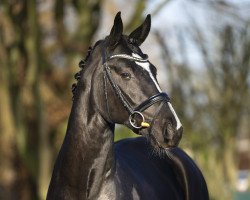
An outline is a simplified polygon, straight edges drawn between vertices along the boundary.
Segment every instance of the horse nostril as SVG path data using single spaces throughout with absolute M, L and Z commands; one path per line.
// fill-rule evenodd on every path
M 168 121 L 165 126 L 164 128 L 163 137 L 165 142 L 168 142 L 172 140 L 175 133 L 172 123 L 169 121 Z
M 175 133 L 175 127 L 174 129 L 173 124 L 170 120 L 169 122 L 168 120 L 166 128 L 166 132 L 171 136 L 173 136 Z
M 177 131 L 173 124 L 169 121 L 168 121 L 164 129 L 163 138 L 164 138 L 164 142 L 168 144 L 170 146 L 177 146 L 179 143 L 182 137 L 183 129 L 183 127 L 180 127 Z

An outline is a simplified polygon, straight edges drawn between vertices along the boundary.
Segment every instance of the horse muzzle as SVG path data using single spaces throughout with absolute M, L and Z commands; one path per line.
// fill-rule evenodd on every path
M 182 137 L 183 131 L 183 127 L 181 126 L 177 128 L 177 124 L 176 119 L 174 115 L 170 109 L 168 104 L 166 102 L 162 102 L 158 110 L 155 114 L 150 124 L 150 126 L 148 130 L 149 137 L 153 139 L 154 143 L 160 147 L 165 148 L 174 147 L 178 145 Z

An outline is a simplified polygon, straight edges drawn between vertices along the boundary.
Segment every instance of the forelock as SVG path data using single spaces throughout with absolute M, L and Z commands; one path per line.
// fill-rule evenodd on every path
M 134 53 L 140 55 L 138 56 L 144 57 L 144 55 L 139 46 L 138 46 L 130 40 L 128 36 L 123 36 L 123 40 L 124 40 L 127 47 L 130 51 L 130 54 Z

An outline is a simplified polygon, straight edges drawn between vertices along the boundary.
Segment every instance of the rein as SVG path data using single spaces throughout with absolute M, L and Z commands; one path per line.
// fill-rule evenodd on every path
M 169 96 L 165 93 L 164 92 L 160 92 L 157 94 L 150 97 L 134 108 L 131 105 L 127 98 L 126 98 L 118 85 L 117 85 L 112 76 L 111 70 L 108 64 L 108 61 L 118 58 L 127 59 L 132 61 L 141 62 L 148 62 L 148 55 L 144 58 L 135 57 L 130 55 L 124 54 L 118 54 L 112 55 L 108 57 L 107 55 L 105 43 L 104 44 L 102 50 L 102 64 L 104 71 L 104 88 L 109 116 L 110 116 L 110 114 L 108 104 L 107 83 L 106 79 L 108 79 L 113 89 L 120 100 L 125 109 L 128 111 L 129 115 L 129 121 L 132 127 L 136 129 L 147 128 L 151 125 L 145 121 L 145 118 L 142 112 L 154 104 L 158 102 L 169 102 L 170 100 Z

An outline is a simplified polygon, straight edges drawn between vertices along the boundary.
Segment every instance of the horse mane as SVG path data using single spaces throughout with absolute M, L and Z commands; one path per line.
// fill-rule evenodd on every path
M 78 65 L 80 69 L 74 76 L 74 77 L 76 81 L 76 83 L 73 83 L 71 87 L 72 95 L 73 93 L 72 100 L 74 100 L 74 97 L 76 93 L 78 81 L 79 81 L 83 72 L 92 52 L 99 43 L 103 41 L 102 40 L 98 40 L 94 45 L 93 47 L 91 46 L 88 48 L 87 53 L 85 57 L 86 58 L 81 59 Z
M 87 51 L 87 54 L 84 59 L 81 59 L 78 65 L 80 69 L 74 76 L 74 77 L 76 81 L 76 83 L 73 83 L 71 87 L 71 90 L 73 95 L 72 98 L 73 101 L 74 97 L 74 96 L 76 93 L 78 81 L 79 81 L 83 71 L 86 65 L 86 63 L 87 63 L 93 49 L 91 46 L 90 46 Z

